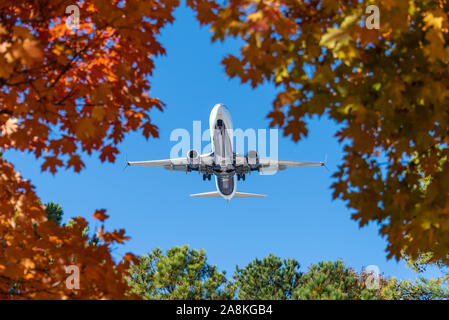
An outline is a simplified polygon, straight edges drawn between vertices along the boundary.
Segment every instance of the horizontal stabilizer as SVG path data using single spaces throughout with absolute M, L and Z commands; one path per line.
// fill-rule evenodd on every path
M 241 192 L 235 192 L 233 197 L 237 198 L 254 197 L 267 197 L 267 195 L 258 194 Z M 221 195 L 216 191 L 212 191 L 214 192 L 209 192 L 196 194 L 192 194 L 189 196 L 194 197 L 220 197 Z
M 220 194 L 216 191 L 212 191 L 214 192 L 209 192 L 196 194 L 192 194 L 189 196 L 194 197 L 220 197 Z
M 267 197 L 267 195 L 257 194 L 251 193 L 239 192 L 235 192 L 234 197 L 238 198 L 249 197 Z

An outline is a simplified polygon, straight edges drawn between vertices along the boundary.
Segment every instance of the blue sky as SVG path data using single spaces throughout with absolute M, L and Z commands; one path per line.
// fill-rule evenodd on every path
M 107 229 L 124 228 L 131 239 L 127 244 L 116 248 L 113 254 L 118 258 L 122 253 L 130 251 L 136 254 L 143 254 L 158 246 L 164 250 L 176 245 L 189 244 L 192 248 L 205 250 L 211 263 L 233 275 L 237 263 L 241 268 L 256 257 L 261 258 L 271 253 L 279 256 L 298 259 L 304 271 L 313 262 L 340 258 L 353 268 L 360 270 L 362 266 L 377 265 L 384 274 L 401 278 L 416 277 L 405 264 L 386 259 L 386 241 L 379 236 L 377 226 L 372 224 L 362 229 L 350 218 L 351 212 L 341 200 L 332 201 L 331 178 L 342 158 L 342 147 L 334 137 L 337 128 L 336 124 L 326 119 L 314 119 L 309 122 L 309 137 L 296 144 L 289 138 L 279 137 L 279 158 L 287 160 L 322 161 L 327 153 L 329 172 L 323 168 L 293 168 L 271 176 L 252 175 L 238 185 L 238 191 L 268 194 L 266 199 L 234 199 L 229 203 L 220 198 L 204 199 L 191 199 L 189 194 L 216 190 L 214 180 L 203 182 L 201 176 L 195 173 L 170 172 L 159 168 L 124 168 L 125 154 L 128 160 L 168 159 L 171 147 L 176 143 L 169 140 L 171 131 L 182 127 L 192 132 L 192 121 L 202 120 L 202 131 L 207 129 L 210 110 L 219 101 L 230 108 L 235 128 L 267 129 L 269 122 L 266 118 L 277 90 L 270 84 L 254 90 L 248 85 L 227 77 L 220 62 L 224 55 L 237 52 L 239 43 L 235 40 L 211 44 L 208 27 L 200 27 L 191 10 L 181 6 L 175 13 L 176 21 L 164 29 L 159 39 L 167 51 L 167 56 L 157 58 L 155 72 L 151 80 L 151 95 L 159 98 L 168 105 L 164 112 L 153 111 L 154 122 L 160 129 L 160 138 L 146 141 L 140 133 L 129 134 L 119 146 L 120 154 L 115 164 L 101 163 L 98 157 L 83 156 L 87 167 L 79 174 L 69 171 L 60 171 L 54 176 L 47 172 L 40 173 L 41 161 L 30 155 L 17 152 L 6 152 L 6 156 L 26 178 L 31 179 L 43 201 L 55 201 L 63 206 L 65 221 L 74 216 L 84 216 L 94 229 L 99 223 L 91 217 L 95 209 L 105 208 L 110 216 L 106 223 Z

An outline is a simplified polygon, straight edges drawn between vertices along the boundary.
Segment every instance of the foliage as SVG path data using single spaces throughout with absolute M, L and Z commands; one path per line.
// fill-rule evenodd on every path
M 383 289 L 382 293 L 386 299 L 399 300 L 449 300 L 449 273 L 446 266 L 439 261 L 435 262 L 429 262 L 433 261 L 431 252 L 419 254 L 417 260 L 406 256 L 404 257 L 408 265 L 412 267 L 414 272 L 415 272 L 419 275 L 414 281 L 408 280 L 399 280 L 392 278 L 389 284 Z M 427 279 L 422 275 L 430 266 L 437 267 L 443 275 L 439 277 Z
M 88 299 L 126 298 L 128 287 L 123 277 L 133 256 L 127 253 L 121 263 L 115 262 L 110 253 L 111 245 L 127 240 L 123 230 L 107 232 L 102 225 L 97 235 L 98 241 L 86 234 L 87 222 L 82 218 L 74 218 L 69 226 L 59 226 L 49 219 L 30 182 L 23 179 L 7 160 L 6 150 L 28 151 L 43 161 L 41 168 L 54 174 L 60 168 L 71 168 L 78 173 L 84 166 L 81 156 L 83 152 L 98 154 L 100 160 L 113 162 L 118 151 L 116 147 L 127 132 L 141 130 L 145 137 L 157 137 L 158 132 L 148 113 L 154 108 L 162 110 L 163 103 L 148 94 L 150 89 L 148 78 L 152 73 L 154 57 L 165 52 L 156 38 L 163 26 L 173 21 L 172 11 L 179 4 L 179 0 L 163 1 L 82 0 L 76 3 L 80 9 L 79 28 L 73 29 L 66 25 L 66 7 L 75 3 L 68 0 L 30 1 L 3 0 L 0 4 L 0 150 L 3 155 L 0 162 L 0 298 L 45 299 L 77 298 Z M 65 285 L 66 274 L 65 266 L 76 265 L 80 271 L 80 290 L 70 290 Z M 103 222 L 107 217 L 103 209 L 95 212 L 93 216 Z
M 226 280 L 225 274 L 218 271 L 215 266 L 208 265 L 204 250 L 198 251 L 191 249 L 187 246 L 175 247 L 167 250 L 165 256 L 160 249 L 155 249 L 146 255 L 141 256 L 138 264 L 132 264 L 130 270 L 130 275 L 128 279 L 131 287 L 130 292 L 141 296 L 147 299 L 189 299 L 232 299 L 236 288 Z
M 449 68 L 449 24 L 448 19 L 449 3 L 445 0 L 366 1 L 332 0 L 295 1 L 289 0 L 229 0 L 224 2 L 207 0 L 187 0 L 188 4 L 196 11 L 199 22 L 211 25 L 212 40 L 223 40 L 230 36 L 243 39 L 240 56 L 228 55 L 223 60 L 227 74 L 255 87 L 269 80 L 279 87 L 270 115 L 271 125 L 283 128 L 285 135 L 297 141 L 308 134 L 306 119 L 315 115 L 326 115 L 339 124 L 340 129 L 336 135 L 344 145 L 344 160 L 334 175 L 333 196 L 345 200 L 354 211 L 353 217 L 362 227 L 372 221 L 378 223 L 381 235 L 386 236 L 388 257 L 401 259 L 401 251 L 405 248 L 407 255 L 416 257 L 419 251 L 434 250 L 434 259 L 449 263 L 449 162 L 440 163 L 449 153 Z M 364 26 L 366 6 L 376 4 L 380 13 L 380 29 L 369 29 Z M 421 175 L 432 177 L 426 190 L 421 189 Z M 415 156 L 419 157 L 420 167 L 408 159 Z M 381 165 L 385 158 L 388 162 L 385 167 Z
M 423 252 L 433 252 L 429 262 L 449 263 L 449 161 L 444 161 L 449 155 L 449 76 L 448 72 L 449 46 L 448 0 L 403 1 L 379 0 L 381 28 L 370 30 L 361 25 L 366 6 L 374 1 L 326 0 L 297 1 L 289 0 L 230 0 L 225 2 L 209 0 L 187 0 L 187 4 L 194 9 L 200 22 L 211 26 L 213 40 L 223 40 L 227 37 L 240 37 L 244 42 L 240 56 L 228 55 L 223 61 L 227 74 L 255 87 L 270 80 L 280 89 L 270 114 L 271 125 L 283 128 L 284 134 L 297 141 L 308 134 L 305 121 L 308 117 L 325 114 L 341 126 L 336 136 L 345 146 L 343 163 L 335 174 L 334 197 L 343 199 L 355 211 L 353 218 L 363 226 L 374 220 L 388 241 L 388 257 L 400 259 L 403 252 L 415 260 Z M 101 161 L 114 161 L 118 151 L 117 146 L 127 132 L 140 130 L 145 137 L 158 137 L 158 129 L 151 121 L 150 110 L 163 110 L 163 103 L 150 95 L 149 77 L 154 69 L 154 57 L 166 53 L 156 38 L 164 26 L 174 20 L 172 13 L 179 0 L 139 0 L 125 1 L 79 0 L 80 16 L 79 29 L 67 27 L 65 9 L 74 2 L 68 0 L 26 1 L 3 0 L 0 4 L 0 245 L 0 298 L 125 298 L 128 286 L 123 277 L 133 256 L 128 253 L 119 264 L 111 257 L 110 246 L 127 240 L 124 230 L 106 232 L 103 223 L 95 239 L 86 234 L 87 222 L 82 218 L 74 218 L 70 225 L 60 226 L 50 221 L 30 182 L 22 178 L 5 156 L 7 150 L 28 151 L 43 161 L 41 168 L 55 174 L 59 168 L 68 168 L 78 172 L 85 166 L 81 156 L 84 152 L 97 154 Z M 335 292 L 319 288 L 319 297 L 354 297 L 355 276 L 338 265 L 333 266 L 348 281 L 331 286 Z M 310 288 L 296 296 L 315 297 L 315 284 L 329 285 L 320 274 L 333 274 L 327 264 L 317 265 L 304 284 Z M 226 283 L 225 277 L 212 267 L 205 274 L 216 278 L 198 293 L 216 297 L 233 293 L 230 286 L 218 291 L 217 283 Z M 65 267 L 72 264 L 79 266 L 81 273 L 81 290 L 74 291 L 64 287 Z M 187 296 L 186 283 L 179 285 L 170 277 L 167 285 L 175 285 L 181 296 Z M 104 209 L 95 211 L 94 217 L 104 222 L 108 217 Z M 155 259 L 172 268 L 169 258 L 159 254 Z M 382 168 L 378 159 L 387 159 L 387 165 Z M 183 257 L 196 256 L 187 251 Z
M 160 249 L 156 249 L 146 255 L 141 256 L 138 264 L 131 264 L 128 280 L 132 289 L 132 293 L 147 299 L 228 299 L 251 300 L 288 300 L 295 299 L 306 300 L 375 299 L 393 299 L 392 290 L 386 287 L 390 281 L 380 275 L 376 286 L 368 288 L 368 274 L 364 272 L 358 273 L 347 267 L 340 261 L 314 263 L 306 273 L 301 273 L 299 263 L 294 259 L 282 259 L 271 254 L 261 259 L 255 259 L 242 269 L 237 266 L 232 281 L 225 278 L 225 273 L 218 272 L 215 266 L 211 267 L 207 262 L 204 251 L 197 252 L 185 246 L 169 249 L 165 256 Z
M 304 274 L 299 284 L 293 292 L 293 299 L 308 300 L 364 300 L 377 299 L 377 289 L 368 289 L 357 273 L 350 268 L 346 268 L 342 261 L 338 260 L 334 262 L 329 261 L 311 265 L 307 273 Z
M 404 259 L 409 267 L 412 267 L 413 271 L 417 273 L 423 273 L 430 267 L 436 267 L 438 268 L 440 272 L 444 273 L 449 274 L 449 267 L 442 263 L 442 261 L 433 259 L 433 253 L 431 252 L 428 252 L 424 253 L 420 253 L 416 259 L 404 255 Z
M 300 279 L 302 274 L 299 270 L 300 264 L 294 259 L 281 259 L 271 254 L 267 257 L 264 257 L 262 260 L 256 259 L 248 264 L 248 265 L 240 270 L 237 265 L 234 276 L 234 280 L 238 290 L 238 299 L 245 300 L 270 300 L 268 299 L 283 300 L 290 299 L 293 291 Z
M 62 207 L 58 204 L 53 202 L 50 202 L 45 205 L 45 211 L 47 215 L 48 219 L 55 221 L 59 226 L 62 220 L 63 212 L 63 211 Z
M 397 280 L 396 278 L 392 278 L 390 283 L 385 287 L 382 293 L 387 300 L 449 300 L 449 295 L 448 282 L 443 279 L 444 278 L 428 279 L 421 276 L 413 281 L 407 280 Z

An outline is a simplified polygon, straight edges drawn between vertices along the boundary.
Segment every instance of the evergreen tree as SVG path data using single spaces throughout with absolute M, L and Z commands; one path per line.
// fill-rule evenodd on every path
M 179 247 L 176 246 L 168 250 L 165 255 L 162 252 L 158 247 L 146 255 L 141 256 L 138 264 L 132 264 L 130 270 L 130 275 L 128 281 L 131 288 L 131 293 L 137 294 L 147 299 L 157 300 L 162 299 L 233 299 L 236 288 L 225 278 L 225 272 L 219 272 L 215 265 L 211 265 L 207 263 L 207 259 L 204 250 L 198 251 L 191 249 L 187 246 Z
M 282 259 L 271 254 L 267 257 L 264 257 L 262 260 L 256 259 L 248 264 L 244 269 L 239 269 L 237 265 L 235 276 L 234 274 L 235 284 L 238 289 L 238 299 L 268 299 L 283 300 L 291 298 L 293 290 L 298 283 L 302 273 L 299 271 L 300 265 L 295 259 Z
M 59 226 L 62 220 L 63 212 L 63 211 L 62 207 L 58 204 L 54 202 L 50 202 L 45 205 L 45 211 L 48 217 L 48 218 L 54 220 Z
M 342 261 L 338 260 L 334 262 L 329 261 L 311 265 L 308 272 L 303 275 L 299 284 L 295 289 L 293 293 L 293 299 L 306 300 L 360 300 L 377 299 L 377 289 L 368 289 L 365 284 L 362 277 L 357 274 L 354 270 L 345 267 Z

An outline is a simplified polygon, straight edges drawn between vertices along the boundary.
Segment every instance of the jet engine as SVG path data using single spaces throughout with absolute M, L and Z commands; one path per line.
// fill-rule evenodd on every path
M 198 169 L 200 160 L 200 156 L 198 152 L 197 151 L 192 149 L 187 152 L 187 160 L 189 165 L 191 169 Z
M 256 150 L 249 150 L 246 156 L 248 165 L 252 170 L 256 170 L 258 168 L 259 164 L 259 156 Z

